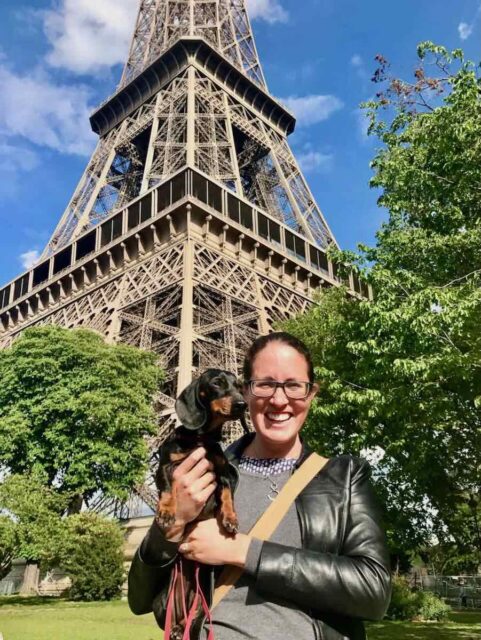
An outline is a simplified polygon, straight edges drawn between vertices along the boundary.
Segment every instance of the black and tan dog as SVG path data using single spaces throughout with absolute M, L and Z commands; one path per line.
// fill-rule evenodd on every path
M 242 395 L 240 384 L 232 373 L 216 369 L 208 369 L 183 391 L 176 403 L 176 412 L 182 424 L 175 431 L 173 435 L 163 446 L 160 453 L 159 467 L 156 476 L 156 483 L 159 494 L 159 500 L 156 520 L 164 531 L 168 531 L 174 526 L 177 507 L 177 493 L 173 473 L 175 469 L 192 451 L 201 446 L 206 449 L 206 458 L 212 462 L 216 478 L 217 488 L 199 515 L 198 521 L 216 517 L 228 533 L 237 533 L 238 522 L 233 503 L 232 481 L 227 460 L 220 445 L 222 434 L 222 427 L 225 422 L 240 419 L 244 429 L 248 431 L 245 416 L 246 404 Z M 192 604 L 192 595 L 194 588 L 194 563 L 183 560 L 182 587 L 177 586 L 172 626 L 171 640 L 181 639 L 184 632 L 185 616 L 182 598 L 185 593 L 188 607 Z
M 182 392 L 176 403 L 176 412 L 182 424 L 162 447 L 156 479 L 156 483 L 159 494 L 157 521 L 164 530 L 174 525 L 176 509 L 176 487 L 172 477 L 174 469 L 195 449 L 201 446 L 206 449 L 206 458 L 213 463 L 217 486 L 217 491 L 207 503 L 198 519 L 207 519 L 219 514 L 223 527 L 230 533 L 236 533 L 238 524 L 233 505 L 232 490 L 227 469 L 227 461 L 220 445 L 223 424 L 228 421 L 240 419 L 245 430 L 248 430 L 244 417 L 246 406 L 239 383 L 234 375 L 225 371 L 214 369 L 208 369 Z

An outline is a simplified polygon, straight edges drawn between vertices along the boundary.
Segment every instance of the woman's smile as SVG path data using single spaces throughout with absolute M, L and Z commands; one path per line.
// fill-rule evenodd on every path
M 288 420 L 292 417 L 290 413 L 270 412 L 269 412 L 265 414 L 268 419 L 273 422 L 284 422 Z

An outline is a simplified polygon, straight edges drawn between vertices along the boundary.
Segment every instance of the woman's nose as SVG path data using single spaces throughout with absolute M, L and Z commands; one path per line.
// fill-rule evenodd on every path
M 274 394 L 272 395 L 270 399 L 271 403 L 278 405 L 288 404 L 289 400 L 285 392 L 284 388 L 280 387 L 276 387 Z

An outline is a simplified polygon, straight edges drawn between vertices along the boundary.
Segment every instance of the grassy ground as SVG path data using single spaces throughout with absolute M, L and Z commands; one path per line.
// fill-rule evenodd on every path
M 50 599 L 24 599 L 12 597 L 0 599 L 0 631 L 3 635 L 4 640 L 162 640 L 162 632 L 157 628 L 151 615 L 136 617 L 131 614 L 125 602 L 80 604 Z M 450 622 L 441 624 L 435 623 L 411 623 L 381 622 L 369 626 L 369 640 L 481 640 L 481 612 L 453 612 Z
M 370 625 L 368 632 L 369 640 L 481 640 L 481 612 L 452 612 L 450 622 L 442 623 L 419 623 L 383 622 Z
M 55 599 L 23 599 L 22 598 L 0 598 L 0 631 L 3 635 L 3 640 L 162 640 L 162 633 L 155 623 L 152 615 L 138 617 L 131 614 L 126 603 L 118 601 L 110 603 L 77 603 L 62 601 Z

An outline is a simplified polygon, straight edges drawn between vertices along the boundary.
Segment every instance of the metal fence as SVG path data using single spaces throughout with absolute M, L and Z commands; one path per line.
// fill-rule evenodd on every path
M 441 597 L 447 602 L 453 606 L 457 607 L 476 608 L 481 608 L 481 575 L 444 576 L 422 575 L 423 576 L 415 575 L 412 580 L 412 586 L 419 588 L 419 589 L 432 591 Z

